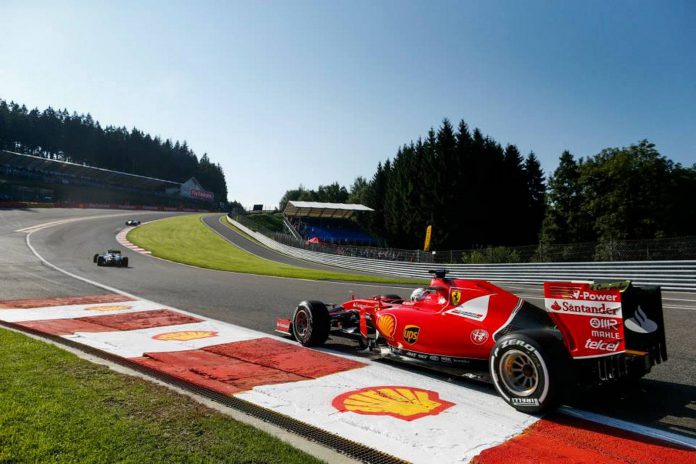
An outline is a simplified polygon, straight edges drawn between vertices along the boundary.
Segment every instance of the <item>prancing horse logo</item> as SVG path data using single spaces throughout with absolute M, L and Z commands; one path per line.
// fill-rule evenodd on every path
M 452 290 L 451 293 L 451 301 L 452 305 L 456 306 L 460 303 L 462 295 L 460 290 Z

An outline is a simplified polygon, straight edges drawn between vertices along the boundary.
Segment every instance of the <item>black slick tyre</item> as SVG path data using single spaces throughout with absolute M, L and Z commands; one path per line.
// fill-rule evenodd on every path
M 323 344 L 328 338 L 330 327 L 330 316 L 327 308 L 323 303 L 316 301 L 303 301 L 297 307 L 293 314 L 292 321 L 292 331 L 294 338 L 304 346 L 318 346 Z
M 104 261 L 102 257 L 98 257 L 96 262 L 98 266 L 102 266 L 104 265 Z
M 566 381 L 561 360 L 558 351 L 560 343 L 554 343 L 544 338 L 539 339 L 526 334 L 512 333 L 499 339 L 491 352 L 489 363 L 491 378 L 496 389 L 500 395 L 509 405 L 522 412 L 535 414 L 550 410 L 558 406 Z
M 129 262 L 127 257 L 121 260 L 121 266 L 127 268 L 128 266 L 128 262 Z
M 93 257 L 93 262 L 96 263 L 97 263 L 97 262 L 99 255 L 97 254 L 96 253 Z

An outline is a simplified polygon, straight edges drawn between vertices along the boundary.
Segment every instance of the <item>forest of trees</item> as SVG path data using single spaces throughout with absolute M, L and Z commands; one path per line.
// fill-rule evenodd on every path
M 422 247 L 426 226 L 433 225 L 432 246 L 437 249 L 466 249 L 480 247 L 570 243 L 659 238 L 696 234 L 696 166 L 684 167 L 669 160 L 658 152 L 654 145 L 646 141 L 623 148 L 609 148 L 594 156 L 576 159 L 568 151 L 561 154 L 559 166 L 547 181 L 534 152 L 523 157 L 515 145 L 503 146 L 476 128 L 472 133 L 464 121 L 455 129 L 446 119 L 437 131 L 431 129 L 426 138 L 401 147 L 394 158 L 379 164 L 372 179 L 357 178 L 349 189 L 334 183 L 311 190 L 302 187 L 287 191 L 279 205 L 282 210 L 288 200 L 362 203 L 375 209 L 375 213 L 360 219 L 372 233 L 385 238 L 392 247 L 416 249 Z
M 637 144 L 622 148 L 608 148 L 593 156 L 577 160 L 567 151 L 561 154 L 559 164 L 549 182 L 547 194 L 547 213 L 544 220 L 540 239 L 542 243 L 606 242 L 620 240 L 663 238 L 696 234 L 696 165 L 685 167 L 674 163 L 659 153 L 654 144 L 644 140 Z
M 126 127 L 102 126 L 89 115 L 70 113 L 65 109 L 57 111 L 50 107 L 42 111 L 35 109 L 29 110 L 23 105 L 12 102 L 8 103 L 0 98 L 0 148 L 12 151 L 65 161 L 179 182 L 195 177 L 207 189 L 213 192 L 218 200 L 227 201 L 227 189 L 224 174 L 219 164 L 212 163 L 206 153 L 199 158 L 184 142 L 174 142 L 150 136 L 135 128 L 129 131 Z

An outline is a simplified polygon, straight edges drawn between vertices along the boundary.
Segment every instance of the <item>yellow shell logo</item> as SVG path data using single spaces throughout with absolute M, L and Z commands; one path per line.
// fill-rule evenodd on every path
M 97 306 L 93 307 L 85 308 L 86 311 L 98 311 L 103 312 L 114 311 L 118 311 L 130 309 L 132 308 L 132 306 L 122 305 L 110 305 L 108 306 Z
M 217 336 L 218 333 L 215 331 L 179 331 L 177 332 L 169 332 L 161 334 L 156 335 L 151 338 L 162 341 L 188 341 L 198 339 L 213 337 Z
M 377 327 L 380 333 L 388 338 L 392 338 L 394 334 L 396 327 L 396 320 L 394 316 L 390 314 L 386 314 L 384 315 L 380 315 L 377 321 Z
M 345 393 L 335 398 L 331 404 L 342 413 L 347 411 L 367 415 L 385 415 L 408 421 L 438 414 L 454 405 L 453 403 L 440 399 L 438 393 L 433 391 L 403 386 L 381 386 L 366 388 Z

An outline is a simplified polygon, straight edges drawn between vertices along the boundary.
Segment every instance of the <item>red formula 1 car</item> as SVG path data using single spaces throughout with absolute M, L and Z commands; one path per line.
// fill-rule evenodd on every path
M 566 394 L 580 385 L 596 385 L 624 380 L 635 381 L 650 371 L 652 366 L 667 359 L 660 289 L 656 287 L 635 287 L 630 282 L 606 283 L 545 282 L 545 309 L 533 305 L 513 294 L 486 281 L 446 278 L 447 270 L 430 271 L 434 276 L 429 287 L 415 290 L 408 301 L 395 295 L 377 296 L 367 299 L 352 299 L 340 305 L 328 305 L 315 301 L 302 301 L 289 319 L 277 319 L 276 331 L 293 337 L 305 346 L 316 346 L 324 343 L 330 335 L 354 339 L 364 348 L 371 349 L 398 360 L 467 375 L 480 373 L 490 379 L 503 399 L 516 409 L 530 413 L 538 413 L 558 405 Z

